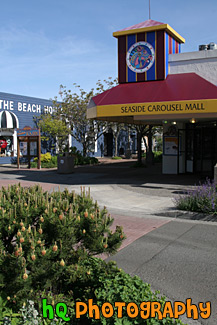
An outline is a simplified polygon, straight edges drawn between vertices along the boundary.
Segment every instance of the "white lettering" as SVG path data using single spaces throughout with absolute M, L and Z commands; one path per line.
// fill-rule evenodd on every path
M 13 104 L 15 103 L 12 101 L 10 101 L 10 110 L 14 110 Z
M 31 112 L 32 111 L 31 106 L 31 104 L 28 104 L 27 112 Z
M 18 102 L 18 111 L 22 111 L 22 103 L 20 102 Z
M 41 105 L 36 105 L 36 107 L 37 113 L 41 113 Z
M 21 111 L 26 112 L 30 112 L 37 113 L 41 114 L 42 106 L 39 104 L 34 104 L 23 102 L 17 102 L 17 109 L 20 113 Z M 14 105 L 14 101 L 10 100 L 8 100 L 0 99 L 0 109 L 9 110 L 14 111 L 14 110 L 16 107 L 16 101 Z M 44 112 L 52 114 L 53 108 L 52 106 L 46 106 L 45 104 L 44 108 Z
M 7 109 L 8 111 L 9 105 L 9 101 L 5 101 L 5 99 L 3 105 L 4 109 Z

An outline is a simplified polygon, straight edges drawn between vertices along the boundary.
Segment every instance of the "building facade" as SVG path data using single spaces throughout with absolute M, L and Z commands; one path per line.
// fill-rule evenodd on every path
M 16 129 L 28 126 L 32 128 L 37 127 L 34 121 L 34 117 L 38 117 L 43 113 L 48 113 L 52 114 L 53 108 L 53 101 L 44 99 L 18 95 L 0 92 L 0 164 L 9 164 L 14 160 L 13 157 L 17 157 L 17 134 Z M 91 151 L 87 153 L 91 156 L 99 157 L 108 156 L 113 156 L 115 151 L 115 143 L 112 130 L 108 129 L 105 135 L 96 140 Z M 124 154 L 127 148 L 127 132 L 123 132 L 118 138 L 118 154 Z M 51 145 L 51 143 L 43 140 L 41 144 L 42 153 L 48 152 L 55 153 L 55 145 Z M 80 151 L 82 151 L 82 147 L 80 143 L 75 140 L 72 136 L 69 136 L 69 147 L 75 146 Z M 27 147 L 27 142 L 20 142 L 20 150 L 21 156 L 26 154 Z M 135 134 L 132 134 L 131 141 L 132 139 L 131 147 L 134 151 L 136 150 L 135 143 L 136 139 Z
M 95 119 L 128 123 L 133 124 L 163 125 L 163 160 L 162 173 L 167 174 L 192 173 L 201 173 L 209 176 L 213 174 L 213 168 L 217 161 L 217 51 L 216 46 L 201 46 L 202 51 L 187 53 L 181 53 L 181 47 L 185 40 L 172 28 L 167 24 L 149 20 L 113 33 L 118 41 L 118 67 L 119 85 L 106 92 L 92 98 L 88 110 L 88 117 Z
M 0 155 L 0 164 L 6 164 L 11 162 L 11 157 L 17 157 L 17 135 L 16 128 L 23 128 L 26 126 L 35 127 L 35 124 L 33 118 L 41 115 L 43 112 L 52 113 L 53 105 L 52 101 L 48 100 L 30 97 L 0 92 L 0 141 L 2 145 L 0 143 L 1 148 Z M 21 142 L 21 155 L 25 148 L 25 144 Z

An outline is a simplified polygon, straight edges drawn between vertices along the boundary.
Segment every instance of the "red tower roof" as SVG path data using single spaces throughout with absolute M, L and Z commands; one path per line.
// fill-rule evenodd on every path
M 150 20 L 147 20 L 143 22 L 137 24 L 123 29 L 118 31 L 118 32 L 130 30 L 142 28 L 151 27 L 160 25 L 164 25 L 164 23 L 160 22 L 158 22 L 154 20 L 148 19 Z
M 181 36 L 171 27 L 167 24 L 153 20 L 149 19 L 150 20 L 147 20 L 138 24 L 125 28 L 113 33 L 113 37 L 117 37 L 125 35 L 140 33 L 145 32 L 155 31 L 160 30 L 164 30 L 170 34 L 172 36 L 178 41 L 181 43 L 185 43 L 185 39 Z

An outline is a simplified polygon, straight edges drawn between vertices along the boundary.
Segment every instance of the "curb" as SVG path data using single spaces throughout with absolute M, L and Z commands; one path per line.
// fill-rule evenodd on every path
M 180 210 L 176 210 L 174 211 L 170 211 L 155 213 L 153 215 L 161 217 L 166 217 L 178 219 L 179 219 L 191 220 L 198 221 L 217 222 L 217 215 L 212 214 L 208 214 L 193 212 Z

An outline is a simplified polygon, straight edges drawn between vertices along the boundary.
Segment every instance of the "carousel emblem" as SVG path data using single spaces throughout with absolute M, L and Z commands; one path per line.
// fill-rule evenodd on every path
M 155 58 L 155 53 L 153 48 L 152 45 L 146 42 L 137 42 L 131 46 L 127 53 L 126 59 L 128 67 L 134 72 L 138 73 L 142 73 L 145 72 L 150 69 L 154 62 Z

